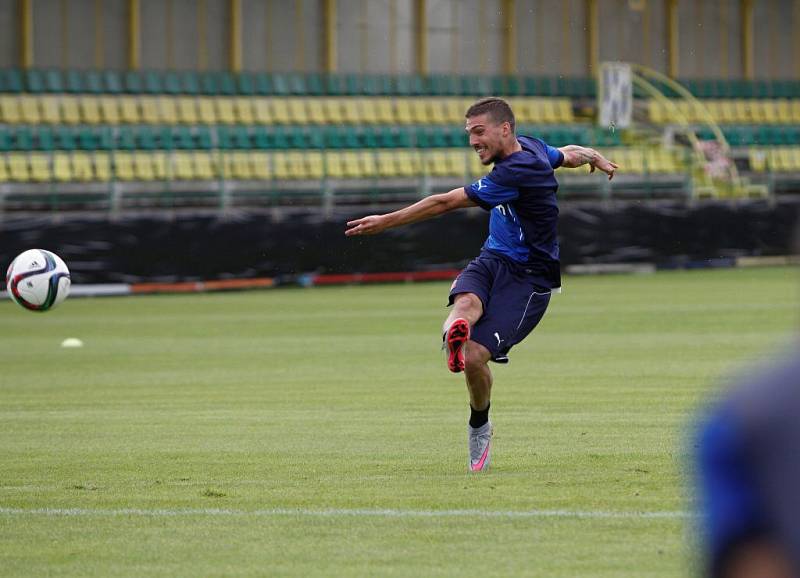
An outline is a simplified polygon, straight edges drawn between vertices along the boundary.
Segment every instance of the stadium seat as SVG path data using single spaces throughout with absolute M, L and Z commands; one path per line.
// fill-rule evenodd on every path
M 235 117 L 240 124 L 250 125 L 256 123 L 256 118 L 253 109 L 253 100 L 255 99 L 245 97 L 234 98 L 233 102 Z
M 68 182 L 74 180 L 69 155 L 65 153 L 55 153 L 53 157 L 53 174 L 54 180 L 61 182 Z
M 195 172 L 195 178 L 202 180 L 210 180 L 216 178 L 218 174 L 217 167 L 217 160 L 212 153 L 206 152 L 193 152 L 193 157 Z
M 271 158 L 269 154 L 265 153 L 250 153 L 249 155 L 253 177 L 260 180 L 268 180 L 273 178 Z
M 22 119 L 19 100 L 18 96 L 2 95 L 0 98 L 0 119 L 3 123 L 12 124 L 20 123 Z
M 71 155 L 72 167 L 72 180 L 81 181 L 90 181 L 95 180 L 95 177 L 92 160 L 88 153 L 80 152 L 76 152 Z
M 53 96 L 44 96 L 40 99 L 41 109 L 41 119 L 43 123 L 52 124 L 61 124 L 62 120 L 61 115 L 61 108 L 60 106 L 59 97 Z
M 27 154 L 23 153 L 12 153 L 8 155 L 8 166 L 9 180 L 17 182 L 27 182 L 31 180 Z
M 160 122 L 167 124 L 177 124 L 182 121 L 179 113 L 176 99 L 170 97 L 162 96 L 158 98 Z M 192 103 L 195 102 L 191 99 L 187 99 Z
M 179 122 L 186 124 L 197 124 L 199 120 L 197 101 L 194 97 L 178 97 L 176 103 Z
M 251 156 L 248 152 L 227 152 L 223 158 L 223 176 L 228 179 L 251 180 L 255 178 Z
M 134 158 L 132 154 L 123 152 L 115 152 L 113 156 L 114 164 L 114 174 L 117 179 L 123 181 L 132 181 L 137 179 L 137 175 L 134 168 Z
M 4 183 L 11 180 L 7 165 L 7 157 L 3 154 L 0 158 L 0 183 Z
M 92 158 L 94 167 L 95 180 L 102 182 L 108 182 L 112 180 L 112 174 L 110 164 L 110 158 L 108 154 L 104 153 L 95 153 Z
M 135 124 L 141 122 L 138 103 L 136 97 L 126 96 L 121 97 L 116 97 L 119 102 L 120 120 L 124 123 Z
M 284 124 L 282 125 L 292 124 L 291 115 L 287 101 L 287 99 L 281 98 L 275 98 L 270 100 L 272 116 L 272 121 L 277 124 Z
M 233 99 L 224 97 L 216 98 L 214 102 L 216 106 L 216 116 L 217 122 L 227 124 L 235 124 L 237 121 L 237 116 L 235 106 Z
M 200 97 L 196 99 L 197 107 L 197 121 L 204 124 L 217 124 L 217 118 L 215 106 L 215 99 L 208 97 Z M 189 120 L 184 122 L 190 122 Z
M 148 124 L 159 124 L 162 120 L 162 116 L 160 110 L 159 101 L 158 97 L 144 96 L 139 98 L 139 102 L 141 110 L 141 122 Z M 165 120 L 165 122 L 170 122 L 169 120 Z
M 84 96 L 78 99 L 78 102 L 81 113 L 81 121 L 87 124 L 99 124 L 102 120 L 99 103 L 96 97 Z
M 252 109 L 254 121 L 260 124 L 269 125 L 273 123 L 274 121 L 269 101 L 264 98 L 256 98 L 252 100 Z
M 50 155 L 43 153 L 33 153 L 29 156 L 30 170 L 30 180 L 37 182 L 47 182 L 52 180 Z
M 20 102 L 21 121 L 30 124 L 37 124 L 41 122 L 41 116 L 39 106 L 39 101 L 38 97 L 27 95 L 22 95 Z
M 121 117 L 119 107 L 119 100 L 117 97 L 113 97 L 103 96 L 105 97 L 100 97 L 99 102 L 102 119 L 105 123 L 112 124 L 119 124 Z

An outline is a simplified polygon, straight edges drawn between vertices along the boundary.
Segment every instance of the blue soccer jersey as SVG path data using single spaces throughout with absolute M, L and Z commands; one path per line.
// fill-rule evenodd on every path
M 553 171 L 563 163 L 563 153 L 536 138 L 519 136 L 518 140 L 523 149 L 496 162 L 493 169 L 488 175 L 465 187 L 467 195 L 477 204 L 490 212 L 489 236 L 482 250 L 503 256 L 521 265 L 529 273 L 539 278 L 541 284 L 552 289 L 560 287 L 560 266 L 557 233 L 558 210 L 556 196 L 558 184 Z

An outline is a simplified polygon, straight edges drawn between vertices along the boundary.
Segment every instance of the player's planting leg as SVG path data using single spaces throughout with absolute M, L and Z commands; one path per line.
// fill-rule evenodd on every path
M 469 470 L 475 472 L 484 471 L 488 469 L 491 457 L 491 446 L 493 432 L 492 425 L 489 419 L 490 399 L 493 377 L 488 365 L 491 354 L 485 347 L 475 341 L 469 341 L 466 348 L 466 358 L 465 375 L 470 401 L 471 414 L 468 426 L 468 436 Z

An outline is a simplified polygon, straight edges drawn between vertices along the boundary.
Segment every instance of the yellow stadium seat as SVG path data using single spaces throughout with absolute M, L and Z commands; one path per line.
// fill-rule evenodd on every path
M 326 123 L 335 124 L 344 124 L 344 114 L 342 108 L 342 101 L 337 98 L 323 98 L 321 104 Z
M 59 98 L 54 96 L 44 96 L 40 98 L 41 108 L 41 118 L 42 122 L 50 124 L 61 124 L 62 121 L 61 116 L 61 110 Z
M 358 156 L 359 160 L 360 174 L 361 178 L 374 178 L 378 175 L 375 156 L 372 151 L 362 151 Z
M 319 151 L 311 151 L 305 153 L 306 166 L 308 177 L 312 179 L 319 180 L 325 176 L 325 166 L 323 153 Z
M 139 111 L 139 105 L 137 99 L 131 96 L 123 96 L 119 98 L 120 119 L 123 123 L 136 124 L 141 122 L 141 117 Z
M 5 123 L 13 124 L 22 122 L 22 118 L 19 100 L 16 96 L 10 96 L 4 95 L 0 97 L 0 119 Z
M 234 99 L 234 109 L 236 118 L 239 123 L 242 124 L 250 125 L 255 123 L 255 117 L 253 113 L 252 100 L 251 98 L 241 97 Z
M 790 101 L 791 103 L 791 107 L 792 123 L 796 124 L 800 124 L 800 99 L 794 99 Z
M 675 157 L 671 150 L 664 148 L 659 148 L 655 149 L 647 149 L 645 156 L 645 160 L 648 172 L 655 173 L 661 173 L 666 174 L 679 172 Z
M 375 99 L 375 103 L 377 118 L 377 122 L 380 124 L 395 124 L 395 118 L 393 102 L 391 98 L 382 97 Z
M 9 176 L 10 180 L 18 182 L 27 182 L 31 180 L 28 158 L 26 154 L 22 153 L 12 153 L 8 155 L 8 162 Z
M 41 120 L 41 116 L 39 106 L 39 101 L 38 97 L 28 96 L 21 96 L 20 106 L 21 118 L 23 122 L 31 124 L 38 124 Z
M 147 124 L 159 124 L 162 120 L 159 103 L 159 99 L 156 97 L 140 97 L 141 117 L 141 122 Z
M 361 112 L 362 120 L 364 124 L 379 124 L 379 111 L 378 111 L 376 99 L 372 98 L 359 99 L 358 105 Z
M 403 98 L 399 98 L 395 100 L 395 116 L 397 124 L 412 124 L 415 122 L 411 106 L 409 99 Z
M 10 181 L 10 176 L 6 162 L 6 155 L 0 155 L 0 183 L 4 183 Z
M 250 153 L 249 156 L 252 170 L 253 178 L 261 180 L 268 180 L 272 179 L 273 174 L 270 154 L 264 153 Z
M 764 150 L 754 148 L 750 148 L 748 152 L 750 169 L 755 172 L 765 172 L 767 168 L 767 158 Z
M 650 99 L 648 102 L 648 113 L 650 121 L 655 124 L 666 124 L 667 118 L 664 109 L 662 105 L 658 100 L 654 99 Z
M 32 181 L 41 182 L 52 181 L 51 164 L 49 155 L 36 153 L 30 155 L 29 159 L 30 165 L 30 175 Z
M 361 162 L 359 153 L 352 151 L 346 151 L 341 154 L 342 161 L 342 165 L 345 178 L 361 178 L 362 172 Z
M 291 98 L 286 101 L 288 109 L 288 115 L 291 123 L 300 125 L 308 123 L 308 114 L 306 108 L 306 98 Z
M 292 174 L 292 178 L 301 179 L 308 179 L 312 178 L 309 172 L 309 165 L 308 165 L 306 152 L 293 151 L 288 153 L 288 161 Z
M 252 103 L 252 109 L 255 122 L 267 125 L 272 124 L 274 120 L 269 100 L 262 98 L 255 98 Z
M 172 166 L 174 178 L 178 180 L 193 180 L 195 177 L 195 169 L 192 154 L 188 152 L 175 152 L 172 156 Z
M 93 157 L 93 161 L 95 177 L 96 181 L 107 182 L 112 180 L 112 176 L 109 155 L 105 153 L 95 153 Z
M 416 150 L 401 150 L 397 151 L 394 151 L 395 160 L 398 176 L 405 177 L 415 177 L 420 175 L 421 171 L 420 166 L 421 162 L 419 154 Z
M 197 102 L 193 97 L 177 97 L 176 102 L 179 122 L 186 124 L 197 124 L 199 120 Z
M 87 153 L 77 152 L 72 154 L 72 176 L 73 180 L 82 181 L 90 181 L 95 180 L 91 157 Z
M 411 115 L 415 124 L 431 124 L 435 122 L 429 105 L 430 101 L 427 99 L 419 98 L 421 99 L 413 99 L 410 101 Z
M 113 157 L 114 163 L 114 173 L 117 180 L 128 181 L 136 180 L 136 174 L 134 170 L 133 156 L 129 153 L 121 152 L 116 152 Z
M 789 100 L 782 99 L 775 102 L 775 108 L 777 123 L 782 124 L 790 124 L 794 122 L 794 119 L 792 117 L 792 108 Z
M 241 180 L 251 180 L 255 177 L 250 156 L 247 152 L 237 151 L 235 152 L 226 154 L 224 158 L 224 174 L 225 178 L 229 178 Z
M 575 119 L 573 113 L 571 100 L 562 98 L 557 100 L 555 104 L 557 122 L 566 123 L 573 123 Z
M 431 149 L 422 153 L 426 174 L 437 177 L 449 176 L 450 174 L 447 169 L 447 164 L 446 151 L 439 149 Z
M 233 99 L 221 97 L 215 99 L 217 121 L 224 124 L 235 124 L 237 121 L 237 115 L 235 111 L 235 105 Z
M 293 178 L 293 177 L 287 153 L 283 152 L 277 152 L 272 155 L 273 169 L 275 178 L 281 180 L 287 180 Z
M 195 170 L 195 178 L 202 180 L 208 180 L 215 179 L 218 175 L 216 168 L 217 164 L 211 153 L 205 152 L 193 152 L 193 158 Z
M 326 174 L 330 177 L 336 179 L 344 178 L 345 172 L 342 154 L 339 152 L 333 151 L 329 151 L 325 153 Z
M 207 97 L 202 97 L 197 99 L 196 103 L 197 117 L 200 123 L 207 124 L 217 124 L 217 115 L 216 113 L 214 99 Z
M 102 122 L 102 119 L 98 99 L 94 97 L 84 95 L 80 97 L 78 101 L 81 112 L 82 123 L 90 124 L 98 124 Z
M 64 95 L 60 97 L 60 99 L 62 122 L 66 124 L 80 124 L 82 121 L 81 111 L 79 105 L 79 101 L 77 97 Z
M 318 98 L 309 98 L 307 101 L 307 115 L 308 122 L 315 124 L 326 124 L 328 121 L 323 104 L 323 99 L 316 97 Z
M 492 170 L 492 166 L 484 166 L 481 162 L 479 157 L 475 154 L 469 154 L 468 157 L 467 167 L 468 171 L 470 177 L 474 178 L 478 178 L 487 174 Z
M 351 97 L 349 98 L 343 98 L 341 101 L 341 106 L 344 122 L 350 124 L 361 124 L 362 122 L 361 103 L 362 99 L 358 99 Z
M 791 160 L 792 170 L 796 172 L 800 172 L 800 147 L 791 147 Z
M 771 102 L 768 100 L 754 100 L 750 102 L 750 108 L 753 122 L 760 124 L 769 124 L 774 115 L 771 115 Z
M 102 117 L 104 122 L 110 124 L 119 124 L 120 120 L 119 100 L 115 97 L 100 97 L 99 103 Z
M 537 105 L 538 101 L 537 99 L 525 98 L 511 101 L 510 103 L 514 111 L 516 122 L 521 123 L 539 123 L 543 122 Z
M 180 116 L 178 108 L 177 100 L 171 97 L 163 96 L 158 97 L 159 118 L 159 123 L 170 124 L 178 124 L 180 121 Z
M 53 159 L 53 175 L 55 180 L 61 182 L 68 182 L 73 180 L 73 172 L 72 170 L 69 156 L 65 153 L 55 153 Z
M 460 100 L 455 98 L 446 98 L 441 101 L 440 116 L 441 122 L 449 124 L 460 124 L 465 120 L 464 115 L 467 110 L 462 108 Z
M 393 150 L 381 150 L 377 152 L 377 172 L 379 177 L 384 178 L 400 177 L 399 169 L 394 152 Z
M 133 161 L 136 179 L 147 181 L 156 180 L 156 176 L 152 159 L 152 154 L 139 152 L 133 154 Z
M 274 98 L 270 100 L 273 122 L 280 124 L 289 124 L 292 122 L 288 104 L 286 99 L 282 98 Z

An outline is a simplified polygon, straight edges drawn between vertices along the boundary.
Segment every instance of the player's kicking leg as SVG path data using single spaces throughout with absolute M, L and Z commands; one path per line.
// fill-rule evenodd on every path
M 465 346 L 470 337 L 470 327 L 476 323 L 483 313 L 483 305 L 480 299 L 473 293 L 461 293 L 454 296 L 453 303 L 453 308 L 444 324 L 444 342 L 447 352 L 447 362 L 448 368 L 451 372 L 458 373 L 465 370 Z

